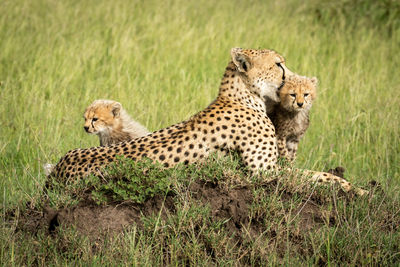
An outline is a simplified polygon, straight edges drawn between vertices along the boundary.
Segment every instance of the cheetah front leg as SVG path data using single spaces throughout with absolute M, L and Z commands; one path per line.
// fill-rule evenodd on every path
M 286 140 L 286 136 L 277 136 L 277 145 L 278 149 L 279 157 L 284 159 L 288 161 L 288 162 L 292 162 L 291 158 L 292 158 L 290 153 L 289 153 Z
M 252 140 L 245 146 L 236 148 L 237 150 L 241 151 L 241 156 L 242 160 L 249 168 L 254 175 L 263 171 L 276 171 L 278 159 L 278 155 L 277 144 L 276 139 L 272 139 L 267 141 L 267 140 L 260 144 L 258 144 Z
M 287 140 L 286 142 L 286 146 L 288 153 L 288 158 L 289 162 L 293 163 L 295 161 L 298 147 L 299 141 L 300 140 L 297 139 L 293 140 Z
M 263 151 L 251 150 L 253 149 L 247 150 L 242 154 L 242 158 L 254 175 L 261 172 L 259 171 L 277 171 L 282 170 L 279 166 L 277 162 L 277 153 L 272 150 L 268 152 Z M 356 187 L 346 180 L 342 178 L 329 173 L 312 171 L 308 170 L 295 169 L 299 176 L 305 179 L 307 178 L 306 182 L 315 182 L 319 184 L 339 184 L 344 191 L 347 192 L 354 191 L 358 195 L 363 196 L 369 193 L 368 191 Z M 293 169 L 285 167 L 287 168 L 282 169 L 289 172 L 293 170 Z
M 234 149 L 240 150 L 243 162 L 247 165 L 253 174 L 257 174 L 263 171 L 292 171 L 293 169 L 285 167 L 283 170 L 278 164 L 278 142 L 279 138 L 275 139 L 264 140 L 262 143 L 257 143 L 253 136 L 253 138 L 249 138 L 239 146 Z M 311 171 L 311 170 L 294 169 L 302 177 L 307 178 L 311 176 L 311 179 L 307 179 L 307 183 L 314 181 L 321 184 L 334 184 L 338 183 L 346 193 L 347 192 L 354 190 L 355 193 L 362 196 L 368 194 L 368 191 L 355 187 L 350 183 L 344 179 L 328 173 Z M 281 145 L 280 148 L 284 148 Z M 285 143 L 284 147 L 286 147 Z
M 324 172 L 320 172 L 308 170 L 301 170 L 297 170 L 300 171 L 304 174 L 310 176 L 311 176 L 311 181 L 321 184 L 339 184 L 344 191 L 347 192 L 354 191 L 356 194 L 361 196 L 366 195 L 370 192 L 369 191 L 356 187 L 346 180 L 342 178 L 329 173 Z

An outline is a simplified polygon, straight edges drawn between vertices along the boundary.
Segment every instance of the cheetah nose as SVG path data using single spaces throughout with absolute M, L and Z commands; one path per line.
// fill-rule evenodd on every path
M 303 103 L 297 103 L 298 106 L 301 107 L 303 106 Z
M 84 129 L 87 133 L 89 129 L 89 127 L 88 126 L 84 126 Z

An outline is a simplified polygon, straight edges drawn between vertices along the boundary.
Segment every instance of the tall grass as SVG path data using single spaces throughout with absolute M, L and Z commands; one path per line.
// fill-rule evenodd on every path
M 339 10 L 331 1 L 301 3 L 294 1 L 128 1 L 103 1 L 3 0 L 0 6 L 0 134 L 0 180 L 3 205 L 29 200 L 45 178 L 40 166 L 47 162 L 56 162 L 68 149 L 97 145 L 97 139 L 86 135 L 82 129 L 82 112 L 94 99 L 107 98 L 120 101 L 133 117 L 153 130 L 184 120 L 210 103 L 216 95 L 223 70 L 229 59 L 229 50 L 233 47 L 270 48 L 276 50 L 286 57 L 288 66 L 300 74 L 319 77 L 320 82 L 318 99 L 313 108 L 310 127 L 299 148 L 298 166 L 319 170 L 342 165 L 347 169 L 347 177 L 356 182 L 365 183 L 371 179 L 396 184 L 400 183 L 399 103 L 400 32 L 397 13 L 390 12 L 388 16 L 373 16 L 374 23 L 368 23 L 368 12 L 375 9 L 373 5 L 360 10 L 344 8 L 349 1 L 342 1 Z M 395 1 L 383 1 L 392 5 L 388 10 L 400 10 Z

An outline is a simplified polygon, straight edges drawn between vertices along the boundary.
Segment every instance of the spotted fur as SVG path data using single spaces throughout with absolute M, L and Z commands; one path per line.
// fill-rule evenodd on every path
M 104 166 L 116 160 L 116 156 L 122 155 L 133 160 L 148 158 L 161 163 L 167 168 L 171 167 L 179 163 L 188 164 L 201 160 L 214 152 L 237 151 L 240 155 L 243 162 L 254 174 L 263 171 L 273 171 L 278 169 L 277 160 L 278 156 L 277 143 L 274 126 L 266 113 L 265 98 L 277 94 L 278 89 L 284 84 L 284 77 L 294 75 L 285 65 L 283 57 L 274 51 L 270 50 L 259 50 L 234 48 L 231 52 L 232 60 L 228 65 L 223 76 L 218 96 L 207 108 L 185 121 L 140 138 L 106 147 L 96 147 L 85 149 L 76 149 L 68 152 L 59 162 L 51 175 L 61 180 L 72 179 L 78 176 L 83 177 L 90 174 L 100 175 Z M 325 173 L 307 171 L 312 175 L 311 181 L 334 183 L 338 182 L 345 191 L 352 190 L 352 185 L 344 179 Z M 360 194 L 366 193 L 360 190 Z
M 112 100 L 95 100 L 92 104 L 87 107 L 84 114 L 85 121 L 84 126 L 85 131 L 90 134 L 96 134 L 99 138 L 101 146 L 106 146 L 129 140 L 147 135 L 149 132 L 146 128 L 139 123 L 135 121 L 129 116 L 120 103 Z
M 316 95 L 317 77 L 310 78 L 293 75 L 286 80 L 285 84 L 279 91 L 280 102 L 272 113 L 268 115 L 271 119 L 275 127 L 275 132 L 276 132 L 279 156 L 291 162 L 295 160 L 299 141 L 303 136 L 309 125 L 309 112 Z

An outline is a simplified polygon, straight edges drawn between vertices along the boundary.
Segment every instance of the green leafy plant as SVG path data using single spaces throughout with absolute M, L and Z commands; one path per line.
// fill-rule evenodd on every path
M 154 163 L 149 159 L 145 159 L 139 162 L 135 162 L 129 159 L 121 157 L 115 162 L 106 168 L 103 176 L 90 176 L 85 182 L 88 188 L 92 188 L 91 195 L 96 202 L 105 203 L 107 200 L 124 201 L 128 200 L 135 203 L 141 203 L 151 197 L 158 195 L 166 195 L 171 189 L 171 182 L 168 178 L 171 172 L 171 169 L 164 169 L 159 163 Z

